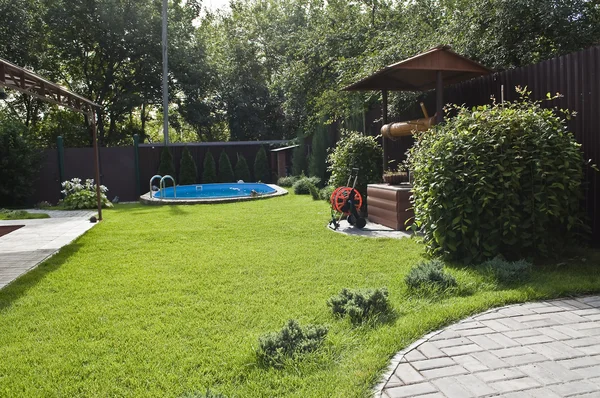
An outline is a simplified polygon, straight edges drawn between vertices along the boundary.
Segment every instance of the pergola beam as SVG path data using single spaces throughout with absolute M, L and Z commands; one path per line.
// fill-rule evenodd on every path
M 96 192 L 98 212 L 98 220 L 102 220 L 101 194 L 100 189 L 99 158 L 97 138 L 97 132 L 94 109 L 100 109 L 99 105 L 56 84 L 46 80 L 32 72 L 20 67 L 0 58 L 0 86 L 9 89 L 14 90 L 38 99 L 42 101 L 54 104 L 85 115 L 87 116 L 92 130 L 94 152 L 95 168 Z

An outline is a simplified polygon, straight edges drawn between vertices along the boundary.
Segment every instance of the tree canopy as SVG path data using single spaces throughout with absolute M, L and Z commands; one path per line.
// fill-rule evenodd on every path
M 440 44 L 451 44 L 455 51 L 496 69 L 522 66 L 593 45 L 600 41 L 600 3 L 589 0 L 362 0 L 232 0 L 229 11 L 210 12 L 202 9 L 199 0 L 171 0 L 169 4 L 170 126 L 173 141 L 257 140 L 305 137 L 325 123 L 338 122 L 340 127 L 356 129 L 363 113 L 381 102 L 380 93 L 349 93 L 339 89 L 387 65 Z M 161 10 L 159 0 L 0 0 L 0 56 L 54 80 L 102 105 L 97 114 L 100 144 L 108 146 L 130 144 L 132 135 L 139 134 L 143 141 L 161 141 Z M 0 105 L 1 112 L 19 115 L 40 146 L 51 146 L 58 134 L 65 136 L 67 146 L 88 145 L 84 117 L 67 117 L 52 106 L 16 93 L 10 93 L 8 104 Z M 415 99 L 411 92 L 391 95 L 390 106 L 392 113 L 400 111 Z

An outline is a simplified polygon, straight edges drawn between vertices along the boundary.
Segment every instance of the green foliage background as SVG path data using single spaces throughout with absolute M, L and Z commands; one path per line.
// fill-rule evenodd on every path
M 235 172 L 235 180 L 237 181 L 241 180 L 245 182 L 250 182 L 251 178 L 250 171 L 246 160 L 244 156 L 238 154 L 234 172 Z
M 269 167 L 268 167 L 266 151 L 263 145 L 257 153 L 254 164 L 254 174 L 255 180 L 261 182 L 266 183 L 270 182 Z
M 0 207 L 7 206 L 23 205 L 32 192 L 34 179 L 40 166 L 40 162 L 38 151 L 32 146 L 30 141 L 27 127 L 19 121 L 12 118 L 0 118 Z

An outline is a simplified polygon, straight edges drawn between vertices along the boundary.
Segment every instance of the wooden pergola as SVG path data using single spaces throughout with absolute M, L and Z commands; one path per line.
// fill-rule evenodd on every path
M 88 116 L 88 120 L 92 129 L 95 164 L 95 174 L 96 190 L 98 213 L 98 219 L 102 221 L 102 215 L 100 185 L 99 158 L 98 151 L 96 122 L 94 112 L 94 108 L 100 108 L 99 105 L 79 95 L 72 92 L 57 84 L 47 80 L 34 73 L 0 58 L 0 87 L 2 87 L 20 92 L 43 101 L 57 105 Z
M 386 67 L 342 89 L 348 91 L 369 91 L 381 90 L 383 103 L 382 117 L 384 125 L 388 123 L 387 105 L 388 99 L 388 91 L 426 91 L 436 89 L 436 118 L 438 123 L 443 122 L 443 92 L 444 86 L 460 82 L 491 73 L 491 70 L 480 64 L 456 53 L 448 45 L 442 45 Z M 382 136 L 382 145 L 384 153 L 384 171 L 387 166 L 387 150 L 386 139 Z

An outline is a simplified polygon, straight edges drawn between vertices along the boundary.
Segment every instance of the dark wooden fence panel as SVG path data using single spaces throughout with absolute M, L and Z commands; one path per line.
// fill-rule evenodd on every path
M 570 110 L 576 112 L 577 116 L 568 121 L 568 127 L 582 146 L 585 159 L 591 159 L 595 164 L 600 164 L 600 45 L 582 51 L 555 58 L 533 65 L 501 72 L 468 81 L 446 88 L 444 94 L 444 102 L 473 106 L 492 103 L 492 96 L 498 103 L 501 99 L 501 90 L 504 85 L 504 100 L 514 100 L 518 98 L 515 86 L 527 87 L 532 92 L 531 99 L 538 100 L 545 99 L 547 93 L 555 94 L 559 93 L 564 96 L 558 100 L 544 102 L 544 106 Z M 584 205 L 592 226 L 594 243 L 600 244 L 600 174 L 588 168 L 586 172 L 586 197 Z M 398 161 L 404 160 L 406 150 L 409 145 L 409 139 L 394 141 L 390 149 L 390 156 Z M 435 96 L 429 93 L 422 97 L 428 109 L 434 109 Z M 412 112 L 403 116 L 401 121 L 421 116 L 417 108 Z
M 56 148 L 42 151 L 41 156 L 41 166 L 37 177 L 34 183 L 34 191 L 28 203 L 31 206 L 43 201 L 47 201 L 55 205 L 61 198 L 61 188 L 60 186 L 61 182 L 59 177 L 58 156 Z

